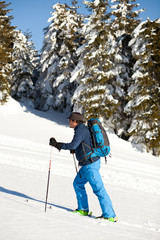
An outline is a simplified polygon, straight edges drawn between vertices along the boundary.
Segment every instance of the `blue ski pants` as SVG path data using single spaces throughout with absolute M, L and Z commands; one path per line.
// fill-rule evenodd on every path
M 78 210 L 84 210 L 89 211 L 88 199 L 87 194 L 85 189 L 85 185 L 88 181 L 90 185 L 91 186 L 94 193 L 98 198 L 101 208 L 102 212 L 102 216 L 107 218 L 114 217 L 116 216 L 114 211 L 113 208 L 111 200 L 105 189 L 101 176 L 99 172 L 100 166 L 100 160 L 96 161 L 96 162 L 86 165 L 81 168 L 79 172 L 76 176 L 73 183 L 73 186 L 76 194 L 78 206 Z

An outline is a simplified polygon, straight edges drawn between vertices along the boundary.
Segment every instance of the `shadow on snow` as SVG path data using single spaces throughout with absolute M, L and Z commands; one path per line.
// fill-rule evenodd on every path
M 12 195 L 23 198 L 27 200 L 31 200 L 37 202 L 45 204 L 45 201 L 44 201 L 37 199 L 31 197 L 25 194 L 15 191 L 11 190 L 1 187 L 0 188 L 0 192 L 1 192 Z M 58 208 L 68 211 L 69 211 L 73 210 L 66 207 L 58 205 L 59 204 L 48 203 L 48 205 Z
M 70 112 L 66 113 L 63 113 L 59 111 L 52 110 L 44 111 L 38 110 L 22 102 L 17 101 L 24 110 L 24 112 L 27 112 L 35 115 L 39 117 L 44 118 L 57 123 L 57 124 L 62 125 L 68 126 L 68 119 L 67 119 L 70 114 Z

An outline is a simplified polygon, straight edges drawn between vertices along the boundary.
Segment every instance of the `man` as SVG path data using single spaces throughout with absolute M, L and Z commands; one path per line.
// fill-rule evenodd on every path
M 103 218 L 116 223 L 117 219 L 115 213 L 113 209 L 112 203 L 105 189 L 101 176 L 99 172 L 100 166 L 100 158 L 97 156 L 92 157 L 90 156 L 92 145 L 92 141 L 90 133 L 87 127 L 83 123 L 83 115 L 77 112 L 72 112 L 69 117 L 69 126 L 74 129 L 74 136 L 71 143 L 67 143 L 57 142 L 54 137 L 50 139 L 50 145 L 53 146 L 59 150 L 63 149 L 66 150 L 75 151 L 76 157 L 79 162 L 80 169 L 75 178 L 73 184 L 77 199 L 78 207 L 74 212 L 83 215 L 87 216 L 89 212 L 88 199 L 87 194 L 85 189 L 85 185 L 88 181 L 91 186 L 95 195 L 97 196 L 102 210 L 102 216 L 99 218 Z

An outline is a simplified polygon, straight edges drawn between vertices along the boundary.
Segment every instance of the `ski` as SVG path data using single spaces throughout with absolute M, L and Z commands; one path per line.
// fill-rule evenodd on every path
M 89 211 L 78 210 L 64 209 L 65 211 L 76 214 L 77 215 L 91 218 L 97 220 L 101 220 L 99 221 L 103 220 L 107 222 L 107 221 L 110 222 L 116 222 L 118 221 L 118 217 L 108 218 L 106 218 L 102 216 L 97 216 L 99 217 L 93 216 L 93 215 L 92 211 L 88 212 Z M 30 201 L 35 199 L 27 199 L 26 197 L 25 201 L 28 205 L 29 204 L 32 202 L 33 205 L 33 201 Z M 53 205 L 48 203 L 47 209 L 51 209 L 55 206 Z
M 112 222 L 117 222 L 118 221 L 118 217 L 104 218 L 106 217 L 100 216 L 99 217 L 95 217 L 95 219 L 99 219 L 106 220 Z

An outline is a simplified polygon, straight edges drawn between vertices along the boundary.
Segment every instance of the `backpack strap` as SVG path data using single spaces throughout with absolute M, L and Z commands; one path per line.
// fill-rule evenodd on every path
M 78 162 L 82 163 L 85 159 L 87 162 L 87 160 L 91 160 L 91 163 L 93 163 L 92 157 L 89 159 L 89 158 L 92 154 L 94 152 L 93 148 L 86 144 L 87 143 L 82 142 L 82 146 L 84 154 L 85 157 Z M 84 145 L 91 149 L 91 153 L 90 151 L 89 154 L 86 154 L 86 152 L 84 146 Z
M 107 164 L 107 159 L 106 155 L 105 155 L 103 150 L 101 149 L 102 152 L 104 156 L 105 160 L 105 164 Z M 105 150 L 108 152 L 108 149 Z

